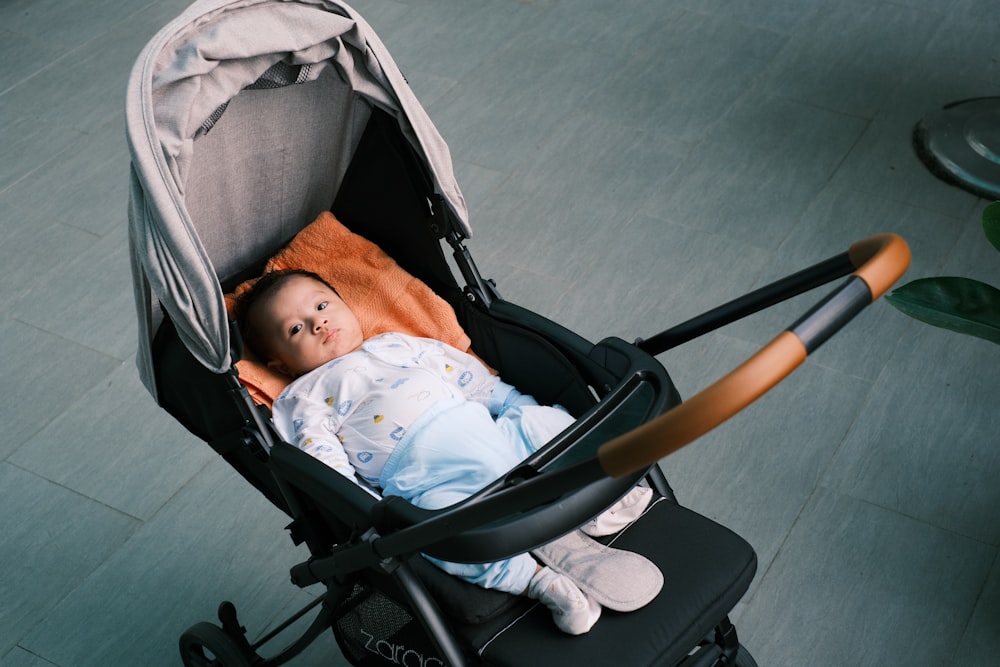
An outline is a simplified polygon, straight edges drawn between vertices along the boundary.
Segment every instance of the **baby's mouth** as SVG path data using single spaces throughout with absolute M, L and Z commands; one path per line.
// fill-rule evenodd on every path
M 330 329 L 327 333 L 323 340 L 324 343 L 328 343 L 335 339 L 338 333 L 339 333 L 339 329 Z

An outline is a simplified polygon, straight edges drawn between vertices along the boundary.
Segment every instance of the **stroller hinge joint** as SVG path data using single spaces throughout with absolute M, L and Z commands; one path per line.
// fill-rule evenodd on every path
M 736 656 L 740 647 L 736 629 L 728 617 L 724 617 L 715 630 L 715 643 L 723 650 L 723 664 L 736 664 Z
M 493 280 L 488 280 L 483 278 L 470 253 L 463 242 L 464 237 L 453 231 L 448 236 L 448 243 L 452 246 L 454 259 L 466 284 L 463 291 L 466 298 L 470 303 L 481 305 L 484 309 L 488 309 L 494 299 L 500 298 Z
M 290 568 L 291 580 L 294 585 L 303 588 L 319 582 L 332 580 L 371 567 L 376 566 L 386 572 L 390 572 L 396 567 L 395 559 L 382 557 L 373 546 L 379 535 L 373 528 L 361 535 L 358 541 L 336 547 L 330 555 L 317 558 L 311 558 Z
M 428 227 L 432 234 L 438 239 L 444 239 L 451 226 L 445 214 L 445 202 L 443 196 L 435 193 L 429 197 L 428 201 L 430 209 L 430 214 L 427 220 Z

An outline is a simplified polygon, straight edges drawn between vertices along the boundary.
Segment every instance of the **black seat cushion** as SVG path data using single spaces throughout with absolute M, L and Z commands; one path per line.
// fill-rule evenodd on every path
M 639 552 L 657 564 L 664 576 L 663 590 L 649 605 L 635 612 L 621 613 L 604 610 L 600 620 L 589 633 L 576 637 L 564 634 L 556 628 L 547 609 L 537 604 L 528 614 L 516 619 L 486 643 L 480 651 L 485 663 L 497 667 L 517 667 L 527 664 L 599 664 L 635 667 L 676 664 L 727 615 L 745 593 L 756 571 L 756 556 L 751 546 L 730 530 L 694 512 L 664 499 L 658 503 L 613 543 L 615 547 Z

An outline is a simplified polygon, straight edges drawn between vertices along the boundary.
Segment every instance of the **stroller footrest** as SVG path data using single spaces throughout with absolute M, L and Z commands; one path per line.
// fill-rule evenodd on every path
M 665 499 L 656 504 L 613 542 L 613 546 L 642 553 L 659 567 L 664 577 L 664 585 L 659 595 L 648 605 L 634 612 L 620 613 L 605 609 L 598 623 L 586 635 L 572 636 L 560 632 L 553 623 L 548 610 L 540 604 L 501 630 L 479 650 L 486 664 L 497 667 L 516 667 L 527 664 L 568 664 L 649 666 L 677 664 L 725 618 L 747 590 L 756 571 L 756 555 L 749 544 L 730 530 L 694 512 Z

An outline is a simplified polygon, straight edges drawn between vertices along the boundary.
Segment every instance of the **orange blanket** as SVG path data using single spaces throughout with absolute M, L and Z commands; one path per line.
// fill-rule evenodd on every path
M 329 212 L 323 212 L 315 221 L 305 228 L 284 248 L 268 261 L 264 272 L 290 268 L 301 268 L 317 273 L 333 285 L 355 313 L 362 327 L 365 338 L 391 331 L 440 340 L 462 351 L 469 351 L 470 340 L 459 324 L 451 307 L 422 282 L 401 268 L 375 244 L 347 229 Z M 269 406 L 292 379 L 276 372 L 251 357 L 249 350 L 244 359 L 237 363 L 240 379 L 258 403 Z M 239 285 L 233 295 L 227 295 L 227 307 L 231 314 L 236 297 L 252 285 L 255 279 Z

